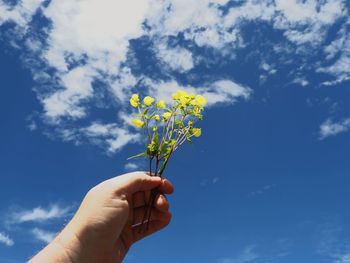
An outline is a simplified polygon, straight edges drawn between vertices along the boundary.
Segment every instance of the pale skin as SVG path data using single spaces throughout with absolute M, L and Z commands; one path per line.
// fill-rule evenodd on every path
M 171 219 L 168 202 L 164 194 L 171 194 L 173 191 L 173 185 L 167 180 L 156 177 L 143 172 L 135 172 L 116 177 L 103 182 L 93 188 L 87 193 L 78 210 L 72 219 L 57 237 L 46 247 L 28 262 L 31 263 L 47 262 L 58 263 L 117 263 L 122 262 L 130 248 L 134 243 L 162 229 L 168 225 Z M 158 195 L 155 201 L 151 219 L 147 230 L 143 227 L 139 225 L 142 221 L 151 190 L 157 188 L 162 194 Z

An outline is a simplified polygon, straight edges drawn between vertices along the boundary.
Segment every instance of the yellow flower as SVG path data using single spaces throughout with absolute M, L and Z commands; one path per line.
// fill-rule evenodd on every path
M 169 112 L 165 112 L 163 115 L 164 120 L 166 121 L 173 115 Z
M 184 96 L 179 99 L 182 107 L 185 107 L 189 105 L 191 100 L 189 97 L 185 96 Z
M 166 104 L 165 104 L 164 100 L 159 100 L 161 101 L 157 102 L 157 105 L 156 105 L 158 109 L 162 109 L 166 108 Z
M 154 98 L 150 97 L 151 96 L 146 96 L 143 101 L 146 106 L 151 106 L 154 102 L 155 101 Z
M 133 121 L 132 119 L 132 123 L 135 127 L 140 128 L 144 127 L 145 124 L 146 123 L 138 119 L 134 119 Z
M 200 106 L 196 105 L 197 106 L 194 106 L 192 113 L 193 115 L 199 117 L 201 115 L 202 109 Z
M 137 107 L 140 105 L 139 99 L 139 95 L 137 94 L 133 94 L 130 100 L 130 102 L 131 106 L 136 108 Z
M 172 97 L 174 100 L 181 100 L 181 98 L 183 98 L 188 97 L 188 96 L 187 92 L 186 92 L 182 90 L 177 90 L 179 91 L 175 91 L 177 92 L 173 94 Z
M 157 114 L 158 115 L 154 115 L 153 118 L 154 120 L 159 121 L 160 120 L 160 116 Z
M 197 95 L 195 98 L 195 101 L 196 105 L 201 106 L 199 107 L 204 107 L 207 103 L 206 99 L 205 97 L 201 95 Z
M 193 136 L 198 137 L 200 137 L 202 133 L 201 129 L 199 128 L 193 128 L 192 131 Z

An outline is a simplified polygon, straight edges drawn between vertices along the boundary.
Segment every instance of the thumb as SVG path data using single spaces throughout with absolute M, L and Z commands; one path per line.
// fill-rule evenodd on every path
M 126 174 L 110 179 L 112 184 L 113 184 L 117 192 L 121 192 L 127 194 L 125 195 L 129 196 L 137 192 L 144 191 L 148 191 L 161 185 L 162 184 L 162 180 L 160 177 L 156 176 L 151 176 L 145 172 L 132 172 L 134 173 L 130 173 Z

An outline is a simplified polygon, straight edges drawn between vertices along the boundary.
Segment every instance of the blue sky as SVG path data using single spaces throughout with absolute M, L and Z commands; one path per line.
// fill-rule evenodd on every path
M 349 2 L 344 0 L 303 1 L 289 0 L 236 1 L 222 0 L 131 0 L 127 1 L 97 0 L 74 1 L 64 0 L 0 0 L 0 110 L 1 118 L 0 141 L 0 172 L 2 180 L 0 187 L 0 263 L 23 262 L 50 241 L 70 218 L 88 189 L 103 180 L 131 170 L 146 169 L 146 164 L 142 160 L 127 162 L 128 157 L 140 151 L 141 137 L 129 122 L 132 115 L 128 103 L 131 93 L 151 94 L 158 98 L 166 98 L 178 88 L 203 94 L 208 98 L 202 137 L 194 144 L 183 147 L 170 163 L 166 176 L 174 183 L 176 191 L 170 198 L 173 221 L 167 229 L 134 246 L 126 262 L 137 262 L 280 263 L 350 263 L 350 215 L 348 206 L 350 177 L 349 147 L 350 131 L 350 33 Z

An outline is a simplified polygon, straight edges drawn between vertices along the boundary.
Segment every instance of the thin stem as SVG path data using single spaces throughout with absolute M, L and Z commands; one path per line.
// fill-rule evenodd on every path
M 146 204 L 148 205 L 145 205 L 144 209 L 144 213 L 143 218 L 141 222 L 141 227 L 139 233 L 141 233 L 143 229 L 142 225 L 143 226 L 144 225 L 147 218 L 148 210 L 148 208 L 150 201 Z M 152 169 L 153 157 L 150 157 L 149 170 L 149 176 L 152 176 Z M 147 197 L 146 199 L 146 194 L 144 191 L 144 198 L 146 201 Z
M 151 221 L 152 209 L 154 207 L 154 203 L 159 192 L 158 188 L 151 190 L 151 199 L 148 205 L 148 216 L 146 228 L 146 231 L 148 231 L 150 222 Z M 155 176 L 158 176 L 158 171 L 159 159 L 159 155 L 157 155 L 156 160 Z
M 184 143 L 187 139 L 186 135 L 190 132 L 189 131 L 187 128 L 186 132 L 183 133 L 181 138 L 179 138 L 179 139 L 175 145 L 175 148 L 177 148 Z M 190 137 L 192 137 L 191 135 Z
M 171 115 L 166 123 L 164 123 L 162 135 L 162 140 L 160 144 L 160 148 L 161 148 L 167 139 L 168 135 L 169 135 L 168 130 L 170 122 L 172 122 L 172 126 L 174 124 L 176 111 L 177 111 L 179 106 L 177 104 L 177 106 L 172 108 L 172 110 Z M 172 121 L 172 119 L 174 116 L 174 121 Z
M 165 169 L 172 154 L 174 150 L 174 148 L 172 147 L 170 152 L 166 159 L 165 159 L 159 172 L 159 176 L 163 177 L 162 176 L 162 175 Z

